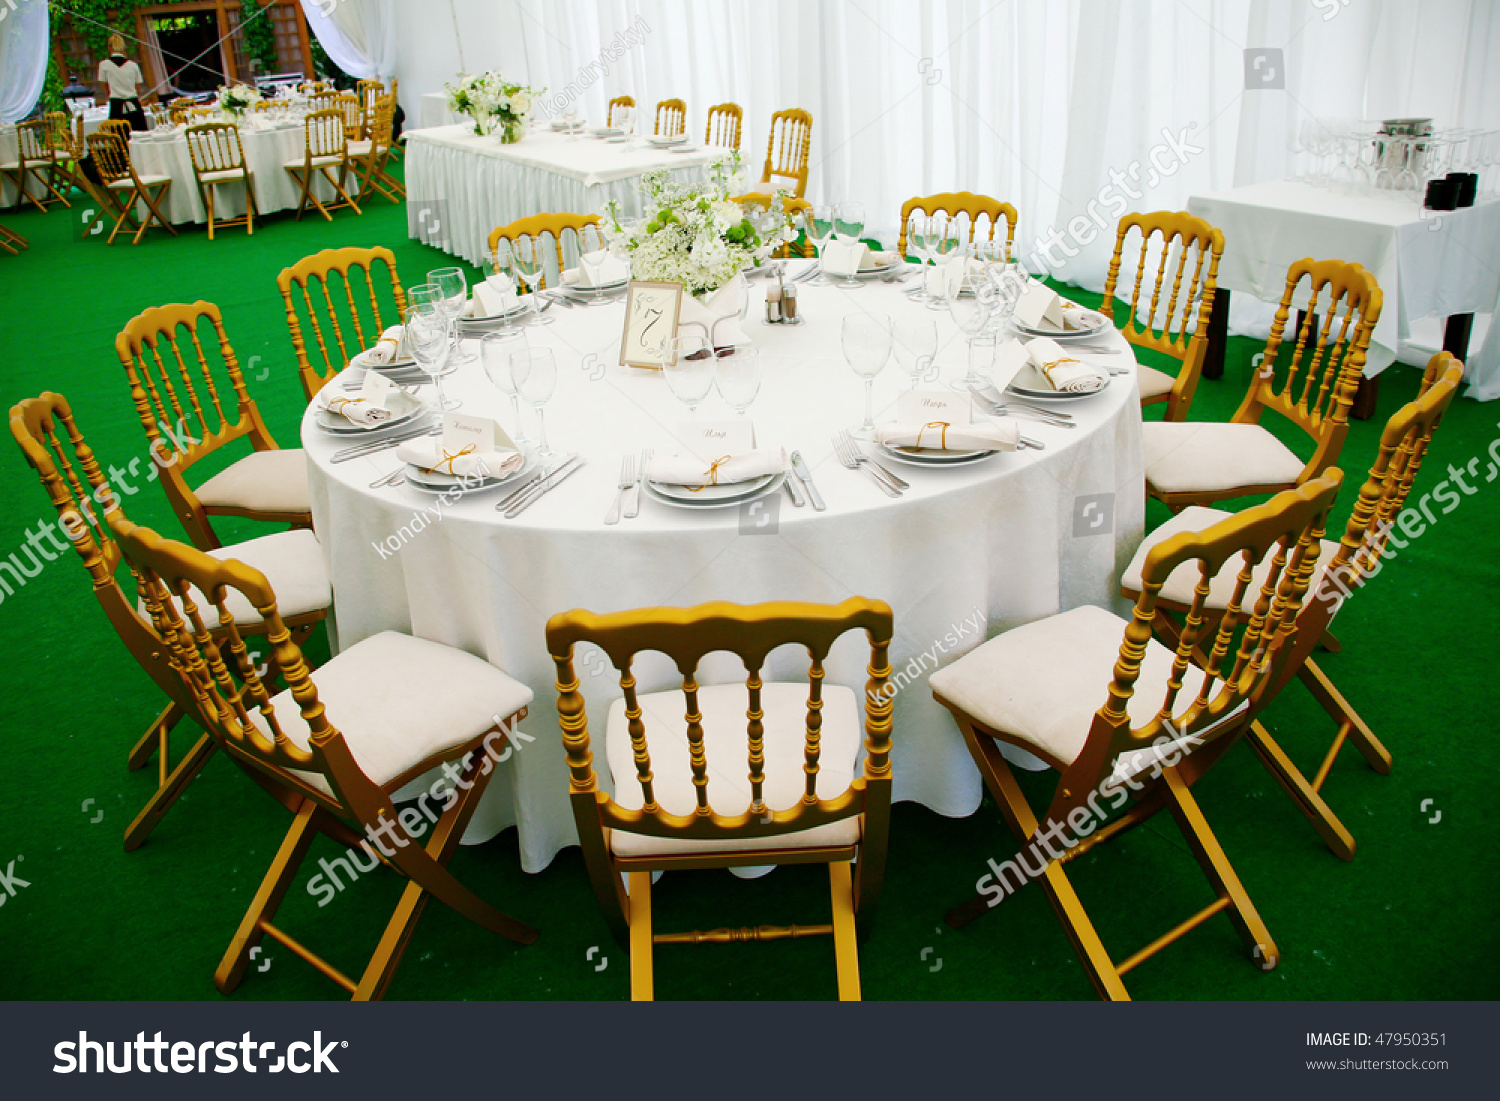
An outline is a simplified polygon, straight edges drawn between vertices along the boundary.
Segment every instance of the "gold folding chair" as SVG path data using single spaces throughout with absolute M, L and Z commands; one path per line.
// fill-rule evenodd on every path
M 258 945 L 268 935 L 360 1000 L 379 999 L 387 990 L 429 897 L 436 897 L 482 927 L 523 944 L 534 942 L 537 932 L 491 907 L 453 877 L 447 866 L 493 772 L 494 762 L 533 697 L 531 691 L 485 661 L 453 648 L 394 632 L 382 632 L 348 648 L 311 674 L 278 609 L 277 593 L 261 571 L 234 559 L 216 558 L 113 516 L 110 528 L 138 578 L 157 634 L 166 640 L 171 665 L 191 694 L 195 715 L 227 754 L 294 813 L 290 828 L 214 975 L 215 987 L 227 995 L 237 988 Z M 318 831 L 352 848 L 351 857 L 366 872 L 382 861 L 409 880 L 376 950 L 358 980 L 350 978 L 273 923 L 276 913 Z M 248 656 L 231 608 L 243 600 L 262 612 L 271 652 L 267 661 L 288 687 L 274 697 Z M 441 795 L 437 784 L 419 799 L 418 827 L 397 814 L 391 797 L 404 785 L 443 765 L 451 786 Z M 427 816 L 434 821 L 431 838 L 421 843 Z M 207 629 L 216 611 L 219 632 Z
M 323 82 L 319 82 L 308 94 L 309 110 L 313 112 L 336 109 L 340 93 L 331 86 Z
M 352 247 L 320 251 L 279 272 L 277 284 L 282 296 L 302 386 L 309 401 L 360 352 L 373 345 L 389 324 L 399 324 L 405 315 L 406 303 L 393 252 L 380 246 L 369 249 Z M 376 264 L 383 264 L 390 278 L 392 307 L 383 315 L 376 289 L 379 281 L 375 272 Z M 335 283 L 342 285 L 347 306 L 346 319 L 353 325 L 352 342 L 347 340 L 333 291 Z M 321 365 L 316 367 L 310 358 L 297 303 L 300 296 L 301 309 L 311 327 Z M 356 295 L 356 285 L 360 283 L 369 296 L 368 327 L 363 319 Z M 358 280 L 350 272 L 358 270 Z
M 39 210 L 45 211 L 49 204 L 60 202 L 65 206 L 72 206 L 55 185 L 59 165 L 54 157 L 52 139 L 49 126 L 43 119 L 20 123 L 16 128 L 17 161 L 0 162 L 0 178 L 13 184 L 18 191 L 11 209 L 16 212 L 27 200 Z M 34 180 L 42 192 L 36 195 L 27 189 Z
M 1211 917 L 1226 910 L 1259 966 L 1271 970 L 1280 953 L 1189 790 L 1243 734 L 1294 651 L 1299 615 L 1342 475 L 1335 467 L 1316 479 L 1199 532 L 1185 532 L 1157 545 L 1144 560 L 1142 592 L 1129 622 L 1097 607 L 1083 606 L 1004 633 L 930 676 L 934 697 L 952 712 L 984 780 L 1023 849 L 979 881 L 981 895 L 947 915 L 948 924 L 961 928 L 1029 880 L 1038 878 L 1098 993 L 1110 999 L 1128 999 L 1121 976 Z M 1108 952 L 1064 871 L 1065 864 L 1164 810 L 1169 810 L 1217 896 L 1213 902 L 1118 964 Z M 1177 569 L 1198 580 L 1188 628 L 1174 648 L 1152 639 L 1152 628 L 1162 587 Z M 1041 829 L 999 746 L 1003 742 L 1032 754 L 1060 774 Z M 1224 614 L 1210 629 L 1201 614 L 1210 581 L 1231 560 L 1239 563 Z M 1107 702 L 1091 715 L 1090 704 L 1107 680 Z M 1192 664 L 1199 649 L 1208 655 L 1202 669 Z
M 75 143 L 74 131 L 67 114 L 60 111 L 48 112 L 45 118 L 48 144 L 55 164 L 64 181 L 64 187 L 75 187 L 88 191 L 86 179 L 78 165 L 84 155 L 81 148 Z
M 1185 421 L 1199 380 L 1207 348 L 1209 323 L 1216 289 L 1217 271 L 1224 247 L 1223 233 L 1208 222 L 1186 212 L 1159 211 L 1145 214 L 1131 213 L 1120 219 L 1100 310 L 1113 321 L 1115 316 L 1115 291 L 1125 243 L 1131 229 L 1138 232 L 1140 247 L 1126 325 L 1120 330 L 1129 343 L 1174 357 L 1180 364 L 1175 377 L 1143 363 L 1137 366 L 1137 379 L 1142 407 L 1166 402 L 1166 421 Z M 1161 250 L 1146 315 L 1141 317 L 1143 279 L 1152 247 Z M 1173 279 L 1164 314 L 1159 312 L 1168 267 L 1175 257 Z M 1182 280 L 1191 253 L 1194 266 L 1184 291 Z M 1196 301 L 1198 305 L 1196 325 L 1188 332 Z
M 369 129 L 369 138 L 363 141 L 350 143 L 349 150 L 355 173 L 360 185 L 356 200 L 362 204 L 377 191 L 391 201 L 399 204 L 406 196 L 404 185 L 387 172 L 386 167 L 391 153 L 394 106 L 394 100 L 385 96 L 376 102 Z
M 360 97 L 354 93 L 342 92 L 335 97 L 333 109 L 338 110 L 343 114 L 346 140 L 352 143 L 363 140 L 367 137 L 366 128 L 366 117 L 364 113 L 364 106 Z
M 386 93 L 383 82 L 377 79 L 361 79 L 356 82 L 355 95 L 366 123 L 373 119 L 375 110 L 380 100 L 386 97 Z
M 305 457 L 301 449 L 280 449 L 266 427 L 256 403 L 248 395 L 235 353 L 227 338 L 218 306 L 205 301 L 150 308 L 129 321 L 114 343 L 152 453 L 162 459 L 160 481 L 177 516 L 195 545 L 208 552 L 223 546 L 210 523 L 211 516 L 237 516 L 310 528 L 311 522 Z M 186 479 L 189 468 L 244 436 L 255 449 L 193 488 Z M 219 369 L 212 368 L 198 328 L 206 320 L 218 345 Z M 232 421 L 214 374 L 229 381 L 234 404 Z
M 1004 260 L 1010 261 L 1018 215 L 1016 208 L 1011 204 L 983 195 L 967 192 L 958 192 L 911 198 L 903 204 L 897 250 L 905 259 L 908 231 L 912 218 L 918 212 L 928 216 L 944 213 L 952 217 L 965 214 L 968 220 L 968 243 L 972 245 L 982 219 L 987 223 L 987 239 L 993 243 L 998 226 L 1003 220 L 1006 227 Z
M 170 733 L 183 716 L 195 713 L 190 695 L 168 664 L 165 642 L 152 626 L 142 605 L 127 597 L 118 580 L 121 555 L 100 514 L 123 518 L 119 496 L 109 485 L 94 454 L 77 427 L 65 397 L 51 392 L 18 403 L 10 412 L 10 428 L 25 458 L 37 473 L 59 515 L 61 533 L 73 544 L 92 580 L 93 593 L 130 654 L 170 701 L 127 755 L 130 770 L 142 769 L 156 753 L 159 767 L 158 789 L 123 834 L 127 852 L 142 844 L 212 754 L 215 744 L 204 734 L 174 768 L 170 763 Z M 231 547 L 226 552 L 267 572 L 287 596 L 285 623 L 302 639 L 325 617 L 332 596 L 319 543 L 309 530 L 270 535 Z M 235 612 L 242 635 L 264 635 L 265 624 L 256 610 L 243 604 Z
M 598 215 L 560 212 L 539 214 L 520 219 L 491 231 L 487 240 L 487 255 L 493 259 L 500 241 L 505 240 L 512 244 L 523 238 L 530 238 L 539 249 L 542 235 L 550 233 L 554 242 L 559 273 L 564 270 L 563 233 L 568 230 L 574 233 L 578 251 L 586 251 L 586 228 L 593 227 L 596 238 L 596 247 L 605 247 Z M 542 271 L 538 285 L 539 289 L 546 289 L 546 275 Z
M 226 122 L 212 122 L 191 126 L 184 132 L 198 188 L 206 210 L 208 239 L 213 241 L 215 228 L 247 227 L 247 235 L 253 235 L 256 210 L 253 179 L 244 155 L 238 125 Z M 224 184 L 242 184 L 245 195 L 245 213 L 238 218 L 215 221 L 215 199 L 218 187 Z
M 706 145 L 722 147 L 737 150 L 740 146 L 742 115 L 742 108 L 737 103 L 727 102 L 710 107 L 707 118 L 707 124 L 704 141 Z
M 29 244 L 23 236 L 4 226 L 0 226 L 0 248 L 13 255 L 19 255 L 19 250 L 29 248 Z
M 195 105 L 194 100 L 187 98 L 177 98 L 170 101 L 167 108 L 170 121 L 175 125 L 185 125 L 191 120 L 191 112 Z
M 303 159 L 284 163 L 284 169 L 299 186 L 302 195 L 295 215 L 299 221 L 310 202 L 327 220 L 332 221 L 330 211 L 348 206 L 362 215 L 360 208 L 345 188 L 345 183 L 352 175 L 343 112 L 335 109 L 310 112 L 305 121 L 305 153 Z M 314 180 L 319 174 L 329 182 L 339 197 L 325 204 L 314 194 Z
M 889 825 L 891 711 L 888 654 L 893 615 L 885 603 L 852 597 L 838 606 L 783 602 L 747 606 L 715 602 L 688 609 L 653 608 L 600 616 L 580 609 L 551 617 L 547 626 L 547 643 L 557 669 L 558 712 L 570 775 L 570 798 L 590 880 L 611 930 L 630 949 L 632 999 L 653 999 L 653 945 L 715 943 L 833 935 L 840 1000 L 860 999 L 856 928 L 867 934 L 883 878 Z M 829 868 L 832 923 L 662 934 L 652 932 L 652 871 L 826 862 Z M 575 645 L 586 641 L 599 645 L 619 672 L 623 697 L 609 711 L 603 743 L 616 797 L 598 788 L 584 704 L 572 660 Z M 860 747 L 859 703 L 853 690 L 824 684 L 824 660 L 836 639 L 855 628 L 866 631 L 872 651 L 864 703 L 864 773 L 854 774 Z M 644 650 L 663 652 L 682 673 L 682 690 L 638 695 L 631 662 Z M 788 643 L 803 646 L 810 656 L 808 684 L 763 682 L 760 676 L 770 651 Z M 695 676 L 702 657 L 717 650 L 738 654 L 748 674 L 743 691 L 738 685 L 700 687 Z M 679 734 L 685 700 L 686 734 Z
M 673 137 L 685 133 L 685 102 L 680 99 L 674 98 L 661 101 L 657 103 L 654 128 L 655 137 Z
M 1418 398 L 1399 409 L 1385 426 L 1376 458 L 1346 526 L 1341 543 L 1324 540 L 1311 588 L 1317 597 L 1300 616 L 1297 648 L 1283 673 L 1278 689 L 1296 676 L 1337 724 L 1333 739 L 1311 780 L 1306 777 L 1258 719 L 1246 736 L 1252 749 L 1306 816 L 1335 855 L 1349 861 L 1355 854 L 1355 839 L 1322 798 L 1321 791 L 1341 748 L 1350 741 L 1378 773 L 1389 774 L 1393 757 L 1313 659 L 1313 647 L 1329 641 L 1328 625 L 1344 600 L 1379 572 L 1390 529 L 1403 508 L 1434 432 L 1462 382 L 1463 365 L 1448 352 L 1440 352 L 1429 361 Z M 1184 530 L 1201 529 L 1231 516 L 1220 509 L 1189 507 L 1148 535 L 1122 577 L 1123 594 L 1134 600 L 1141 588 L 1141 566 L 1152 548 Z M 1191 578 L 1170 577 L 1158 597 L 1156 630 L 1169 644 L 1182 633 L 1181 619 L 1192 603 Z M 1227 575 L 1216 578 L 1203 605 L 1206 615 L 1222 616 L 1232 580 Z
M 766 160 L 758 190 L 769 194 L 779 188 L 788 188 L 795 197 L 804 197 L 807 183 L 812 117 L 806 110 L 795 108 L 776 112 L 772 116 Z
M 112 134 L 98 131 L 86 138 L 93 163 L 104 184 L 103 192 L 108 195 L 116 221 L 106 242 L 110 244 L 129 225 L 136 229 L 131 243 L 138 245 L 147 230 L 154 224 L 166 230 L 174 237 L 179 235 L 162 212 L 161 205 L 170 191 L 172 180 L 170 176 L 156 174 L 138 175 L 128 154 L 128 144 Z M 145 207 L 145 217 L 137 215 L 137 207 Z
M 782 200 L 783 210 L 796 226 L 798 218 L 811 218 L 813 207 L 808 200 L 783 195 Z M 757 206 L 768 210 L 771 197 L 761 194 L 749 193 L 735 197 L 733 201 L 743 206 Z M 789 258 L 796 242 L 786 242 L 777 250 L 776 255 L 781 258 Z M 805 239 L 798 252 L 804 257 L 810 257 L 816 255 L 810 239 Z
M 122 120 L 105 120 L 99 124 L 96 132 L 114 136 L 126 146 L 128 153 L 128 147 L 133 131 L 129 122 Z
M 616 114 L 617 108 L 625 108 L 634 109 L 635 102 L 632 96 L 622 95 L 611 99 L 608 104 L 606 125 L 612 127 L 616 125 Z
M 1143 425 L 1147 491 L 1176 511 L 1186 506 L 1254 494 L 1266 494 L 1303 484 L 1335 463 L 1348 430 L 1348 416 L 1363 369 L 1370 336 L 1381 310 L 1381 293 L 1373 276 L 1359 264 L 1307 259 L 1296 261 L 1289 270 L 1284 295 L 1274 320 L 1262 360 L 1240 406 L 1229 423 L 1160 421 Z M 1259 422 L 1267 409 L 1287 419 L 1309 437 L 1313 456 L 1305 462 Z M 1307 300 L 1288 364 L 1281 369 L 1278 360 L 1293 299 L 1304 279 L 1308 281 Z

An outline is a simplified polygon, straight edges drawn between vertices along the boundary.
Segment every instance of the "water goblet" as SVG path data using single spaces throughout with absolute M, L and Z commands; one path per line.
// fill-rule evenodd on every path
M 892 349 L 898 365 L 911 379 L 911 389 L 915 390 L 921 380 L 931 371 L 938 344 L 937 324 L 934 319 L 920 317 L 914 318 L 901 317 L 893 321 L 892 336 Z
M 867 440 L 874 437 L 873 408 L 873 382 L 890 358 L 892 349 L 892 326 L 888 317 L 865 314 L 848 315 L 842 321 L 841 342 L 843 354 L 852 371 L 864 381 L 864 422 L 849 433 L 856 438 Z
M 513 439 L 519 446 L 530 442 L 524 431 L 520 410 L 519 397 L 514 377 L 511 372 L 511 357 L 518 352 L 526 349 L 524 331 L 519 328 L 512 328 L 486 334 L 481 341 L 481 359 L 484 371 L 493 385 L 510 398 L 515 424 Z
M 681 333 L 665 339 L 659 347 L 659 356 L 668 387 L 677 398 L 688 407 L 691 416 L 696 416 L 696 409 L 714 386 L 716 359 L 712 345 L 706 335 L 693 332 Z
M 457 320 L 464 314 L 468 299 L 467 278 L 461 268 L 454 266 L 432 270 L 427 273 L 428 282 L 439 287 L 443 293 L 439 309 L 450 325 L 451 338 L 450 361 L 456 364 L 473 362 L 475 357 L 461 348 L 457 330 Z
M 856 201 L 846 200 L 838 204 L 835 212 L 834 227 L 837 237 L 843 242 L 857 244 L 864 229 L 865 214 L 863 204 Z M 845 288 L 858 288 L 860 284 L 854 272 L 845 275 L 842 282 L 837 285 Z
M 431 377 L 436 390 L 435 408 L 442 412 L 460 408 L 461 402 L 446 397 L 443 390 L 442 377 L 449 353 L 447 320 L 438 310 L 413 307 L 406 312 L 405 331 L 407 344 L 413 358 L 419 367 Z
M 752 345 L 735 345 L 715 349 L 715 382 L 721 397 L 742 418 L 758 394 L 762 380 L 759 349 Z
M 514 351 L 510 358 L 510 370 L 519 396 L 529 404 L 536 413 L 538 434 L 537 443 L 537 455 L 545 463 L 557 455 L 548 445 L 544 416 L 544 407 L 555 391 L 557 376 L 555 357 L 552 349 L 536 348 Z

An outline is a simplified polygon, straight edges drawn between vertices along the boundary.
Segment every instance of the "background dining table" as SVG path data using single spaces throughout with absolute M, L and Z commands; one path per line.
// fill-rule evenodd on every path
M 752 280 L 746 331 L 762 354 L 764 383 L 749 413 L 758 446 L 801 450 L 827 508 L 796 507 L 783 491 L 751 507 L 688 511 L 645 496 L 638 517 L 605 525 L 626 453 L 681 451 L 676 434 L 684 422 L 735 417 L 715 394 L 691 418 L 655 370 L 618 366 L 624 303 L 547 309 L 554 324 L 525 326 L 508 347 L 552 348 L 558 364 L 557 391 L 545 407 L 549 442 L 559 451 L 582 453 L 588 465 L 517 517 L 507 520 L 493 506 L 504 491 L 472 493 L 449 505 L 408 485 L 371 488 L 371 482 L 401 466 L 393 450 L 337 464 L 330 457 L 351 441 L 318 428 L 311 408 L 303 421 L 314 520 L 335 584 L 335 647 L 345 647 L 386 629 L 406 631 L 481 655 L 531 687 L 536 695 L 519 742 L 486 796 L 464 840 L 472 844 L 517 823 L 523 868 L 537 872 L 575 838 L 544 627 L 551 614 L 581 606 L 601 613 L 645 606 L 689 606 L 709 600 L 836 602 L 855 594 L 886 600 L 896 615 L 890 662 L 898 675 L 893 742 L 895 796 L 949 816 L 968 816 L 981 805 L 982 784 L 950 715 L 930 697 L 926 676 L 999 631 L 1086 603 L 1122 610 L 1117 579 L 1142 537 L 1144 510 L 1141 418 L 1130 347 L 1112 331 L 1110 361 L 1123 369 L 1100 393 L 1052 404 L 1077 418 L 1072 430 L 1024 419 L 1016 423 L 1045 449 L 1001 452 L 973 465 L 940 470 L 885 462 L 912 485 L 899 500 L 890 498 L 864 473 L 836 462 L 830 438 L 862 417 L 862 386 L 840 354 L 841 319 L 847 315 L 932 317 L 939 332 L 936 389 L 965 373 L 965 340 L 947 314 L 928 311 L 901 286 L 872 280 L 855 289 L 802 285 L 802 327 L 763 324 L 764 281 Z M 515 432 L 511 404 L 474 361 L 445 376 L 444 387 L 466 413 L 494 418 Z M 594 738 L 602 739 L 607 704 L 621 694 L 615 672 L 598 650 L 577 657 Z M 863 636 L 847 635 L 826 662 L 829 681 L 863 692 L 869 651 Z M 892 362 L 874 384 L 877 421 L 888 420 L 909 380 Z M 646 655 L 635 668 L 643 692 L 680 687 L 680 679 L 659 655 Z M 775 652 L 764 678 L 806 681 L 806 655 L 786 647 Z M 730 654 L 705 661 L 702 683 L 743 682 L 744 669 Z M 524 428 L 534 436 L 533 415 L 523 407 Z

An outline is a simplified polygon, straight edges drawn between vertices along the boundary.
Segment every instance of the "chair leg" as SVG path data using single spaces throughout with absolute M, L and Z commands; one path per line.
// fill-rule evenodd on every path
M 1347 727 L 1347 736 L 1375 771 L 1388 776 L 1393 764 L 1392 756 L 1369 727 L 1358 715 L 1313 659 L 1309 656 L 1298 673 L 1299 678 L 1329 715 L 1343 728 Z
M 378 946 L 363 974 L 353 997 L 355 1001 L 379 1000 L 383 998 L 391 982 L 423 912 L 430 894 L 415 882 L 408 882 Z
M 835 948 L 839 1001 L 861 1001 L 861 993 L 853 893 L 849 861 L 836 861 L 829 864 L 833 933 Z
M 142 844 L 215 752 L 218 747 L 209 734 L 204 734 L 164 780 L 155 793 L 125 832 L 124 841 L 125 852 L 132 851 Z M 167 759 L 163 751 L 162 760 Z
M 272 918 L 290 887 L 309 846 L 317 834 L 317 820 L 322 811 L 314 802 L 305 799 L 299 810 L 228 948 L 215 974 L 214 985 L 222 994 L 230 994 L 237 988 L 249 963 L 251 949 L 258 945 L 263 935 L 261 923 Z
M 127 768 L 131 771 L 136 771 L 143 767 L 163 744 L 163 739 L 184 716 L 182 709 L 175 702 L 168 705 L 158 716 L 130 752 L 127 758 Z
M 1263 970 L 1273 970 L 1279 960 L 1279 952 L 1268 931 L 1184 781 L 1175 768 L 1166 768 L 1161 775 L 1168 794 L 1168 805 L 1184 837 L 1219 898 L 1229 900 L 1228 913 L 1244 941 L 1252 949 L 1252 957 Z
M 207 235 L 209 242 L 214 239 L 215 220 L 214 211 L 214 197 L 215 189 L 214 185 L 210 184 L 203 189 L 203 199 L 205 204 L 207 217 Z
M 1261 723 L 1256 720 L 1247 734 L 1247 740 L 1256 755 L 1277 780 L 1336 856 L 1346 861 L 1353 860 L 1356 844 L 1352 836 L 1330 809 L 1315 788 L 1306 779 Z
M 633 1001 L 654 1001 L 652 916 L 651 911 L 651 872 L 629 872 L 629 909 L 631 996 Z

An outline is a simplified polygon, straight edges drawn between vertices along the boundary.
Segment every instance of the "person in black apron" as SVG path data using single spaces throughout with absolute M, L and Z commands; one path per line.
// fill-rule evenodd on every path
M 138 64 L 124 56 L 124 39 L 120 34 L 113 34 L 109 42 L 112 55 L 100 63 L 97 78 L 103 86 L 108 99 L 110 120 L 122 119 L 129 122 L 133 131 L 144 131 L 149 128 L 139 98 L 139 89 L 144 80 Z

